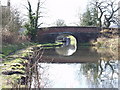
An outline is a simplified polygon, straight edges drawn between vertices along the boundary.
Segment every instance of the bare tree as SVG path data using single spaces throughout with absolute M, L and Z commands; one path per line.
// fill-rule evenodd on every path
M 105 19 L 104 24 L 107 28 L 108 27 L 111 25 L 111 22 L 116 22 L 112 19 L 114 18 L 116 14 L 115 14 L 120 8 L 120 7 L 115 8 L 116 4 L 115 6 L 115 1 L 109 3 L 108 4 L 107 2 L 108 6 L 107 10 L 108 12 L 107 11 L 108 15 L 106 14 L 104 15 Z
M 112 18 L 114 19 L 114 23 L 119 27 L 120 27 L 120 18 L 118 17 L 117 17 Z
M 55 24 L 58 26 L 66 26 L 65 21 L 61 19 L 58 19 Z
M 20 14 L 18 10 L 19 9 L 11 8 L 10 8 L 6 6 L 6 8 L 2 8 L 2 28 L 8 30 L 12 32 L 18 31 L 21 26 L 22 23 L 20 18 Z
M 20 12 L 17 10 L 19 9 L 13 8 L 10 6 L 10 2 L 9 1 L 8 6 L 3 6 L 1 5 L 0 7 L 1 11 L 0 15 L 1 13 L 1 20 L 0 18 L 1 22 L 2 27 L 1 25 L 2 40 L 4 43 L 14 43 L 18 41 L 18 30 L 20 29 L 22 22 L 20 16 Z
M 116 6 L 115 1 L 99 1 L 95 0 L 95 1 L 90 4 L 94 4 L 92 5 L 96 6 L 97 10 L 98 8 L 99 14 L 98 20 L 99 22 L 99 26 L 102 27 L 102 19 L 104 18 L 104 23 L 103 23 L 105 27 L 109 27 L 113 21 L 113 23 L 116 22 L 112 19 L 115 17 L 116 13 L 120 8 L 120 7 L 115 8 L 117 7 Z M 103 17 L 103 16 L 104 16 L 105 17 Z

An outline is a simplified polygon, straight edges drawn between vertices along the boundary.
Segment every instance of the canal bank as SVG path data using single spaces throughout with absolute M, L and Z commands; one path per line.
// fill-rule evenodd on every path
M 15 45 L 11 45 L 7 46 L 9 45 L 3 47 L 3 50 L 1 56 L 0 73 L 0 77 L 2 82 L 1 87 L 2 88 L 20 88 L 29 87 L 27 86 L 26 86 L 28 82 L 27 83 L 28 75 L 27 76 L 28 72 L 30 72 L 31 69 L 29 68 L 28 70 L 28 67 L 31 67 L 35 65 L 33 64 L 37 61 L 33 61 L 34 55 L 36 55 L 35 53 L 39 50 L 43 49 L 44 48 L 48 49 L 62 45 L 60 43 L 56 43 L 52 44 L 52 43 L 45 44 L 29 43 L 21 43 L 23 44 Z M 32 63 L 33 65 L 31 65 Z
M 3 60 L 0 66 L 0 70 L 1 74 L 0 77 L 2 77 L 2 88 L 10 88 L 14 87 L 14 88 L 16 87 L 17 89 L 19 85 L 22 84 L 24 85 L 24 81 L 26 76 L 25 74 L 26 70 L 26 65 L 28 62 L 27 57 L 32 53 L 31 48 L 31 47 L 28 48 L 20 50 L 17 51 L 12 54 L 13 55 L 6 56 L 3 58 L 2 58 Z
M 114 30 L 110 29 L 112 30 L 107 29 L 103 29 L 100 33 L 101 33 L 101 37 L 98 37 L 95 42 L 92 42 L 93 45 L 95 45 L 95 49 L 97 49 L 99 51 L 103 50 L 104 52 L 104 49 L 107 49 L 107 51 L 112 53 L 116 54 L 117 58 L 119 59 L 118 55 L 120 54 L 119 49 L 120 51 L 120 42 L 119 29 L 112 29 Z

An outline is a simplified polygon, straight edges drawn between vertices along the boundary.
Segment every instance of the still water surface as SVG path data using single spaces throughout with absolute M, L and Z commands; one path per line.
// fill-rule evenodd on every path
M 92 47 L 84 47 L 78 46 L 76 50 L 76 48 L 74 49 L 73 48 L 73 46 L 71 50 L 63 46 L 61 49 L 53 48 L 51 49 L 46 49 L 45 51 L 42 60 L 45 62 L 39 63 L 39 66 L 43 67 L 44 69 L 39 68 L 39 71 L 43 74 L 41 75 L 42 81 L 41 79 L 42 85 L 43 86 L 49 88 L 118 88 L 118 60 L 112 57 L 117 57 L 112 54 L 111 55 L 105 54 L 107 55 L 103 54 L 106 53 L 103 51 L 104 53 L 100 53 L 96 50 L 90 48 Z M 71 55 L 69 56 L 68 57 L 67 51 L 61 52 L 64 50 L 60 50 L 62 49 L 66 50 L 68 49 L 68 52 Z M 49 60 L 54 63 L 45 63 Z M 72 52 L 69 52 L 70 51 L 72 51 L 73 50 L 73 55 Z M 75 53 L 75 50 L 77 51 Z M 66 53 L 66 57 L 65 55 Z M 114 56 L 111 56 L 112 55 Z

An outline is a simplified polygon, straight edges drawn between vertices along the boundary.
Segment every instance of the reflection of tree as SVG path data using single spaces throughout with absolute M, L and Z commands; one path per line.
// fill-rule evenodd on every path
M 118 53 L 114 51 L 114 52 L 108 49 L 97 49 L 97 51 L 100 54 L 101 58 L 100 58 L 101 75 L 103 71 L 103 68 L 106 69 L 107 67 L 110 67 L 111 70 L 113 75 L 114 74 L 114 69 L 112 63 L 116 63 L 116 60 L 118 60 Z M 104 67 L 102 67 L 103 65 L 101 65 L 101 64 L 103 60 Z M 111 63 L 111 62 L 113 62 Z
M 34 53 L 31 55 L 29 55 L 29 61 L 26 67 L 26 73 L 27 77 L 25 81 L 26 81 L 26 88 L 41 88 L 45 87 L 48 83 L 49 82 L 43 82 L 42 84 L 42 74 L 44 74 L 45 68 L 42 67 L 39 63 L 43 55 L 44 51 L 41 47 L 40 49 L 34 50 Z
M 105 87 L 103 88 L 107 87 L 109 88 L 110 87 L 117 87 L 118 80 L 117 82 L 118 76 L 118 64 L 117 59 L 116 61 L 113 52 L 111 55 L 108 51 L 108 54 L 106 51 L 106 54 L 100 53 L 99 53 L 101 57 L 100 58 L 97 63 L 86 63 L 81 65 L 81 70 L 82 68 L 83 73 L 87 78 L 88 82 L 90 83 L 91 87 Z
M 100 76 L 102 74 L 103 70 L 102 63 L 101 65 L 102 60 L 97 61 L 99 62 L 100 72 L 98 76 Z
M 117 86 L 118 72 L 118 68 L 115 67 L 118 67 L 117 61 L 113 60 L 110 60 L 106 61 L 100 60 L 102 61 L 101 65 L 103 69 L 99 75 L 99 79 L 104 83 L 106 82 L 106 85 L 108 85 L 108 87 L 116 87 Z M 106 79 L 107 81 L 108 82 L 105 81 Z M 117 75 L 117 76 L 116 77 L 116 75 Z M 115 83 L 116 83 L 116 84 L 115 85 Z
M 92 86 L 92 82 L 95 86 L 98 86 L 96 82 L 98 82 L 97 78 L 98 76 L 98 69 L 99 71 L 98 67 L 98 63 L 94 64 L 96 63 L 84 63 L 86 64 L 82 64 L 81 67 L 82 70 L 84 75 L 86 76 L 88 80 L 87 80 L 89 84 L 90 82 Z M 94 87 L 93 85 L 92 87 Z
M 91 63 L 85 63 L 87 64 L 82 64 L 82 67 L 84 71 L 84 74 L 86 74 L 90 71 L 96 71 L 98 69 L 96 65 L 97 64 Z
M 41 86 L 39 79 L 40 81 L 40 75 L 38 69 L 38 63 L 41 58 L 40 53 L 42 56 L 43 52 L 41 54 L 40 51 L 42 50 L 38 51 L 36 50 L 33 54 L 29 56 L 29 61 L 26 67 L 26 69 L 27 73 L 26 71 L 27 78 L 26 83 L 26 87 L 31 88 L 32 86 L 33 79 L 34 79 L 36 84 L 35 83 L 35 87 L 40 88 L 40 84 Z

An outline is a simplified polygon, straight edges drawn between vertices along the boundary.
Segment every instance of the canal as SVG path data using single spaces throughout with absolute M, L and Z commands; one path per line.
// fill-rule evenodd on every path
M 105 48 L 103 46 L 100 50 L 95 48 L 91 46 L 82 46 L 79 44 L 75 45 L 77 46 L 71 45 L 64 45 L 60 47 L 57 47 L 44 49 L 44 54 L 42 55 L 41 62 L 38 63 L 38 69 L 40 76 L 40 82 L 41 87 L 48 88 L 118 88 L 118 63 L 117 52 L 111 52 Z M 37 81 L 33 77 L 32 86 L 34 89 L 37 85 Z

